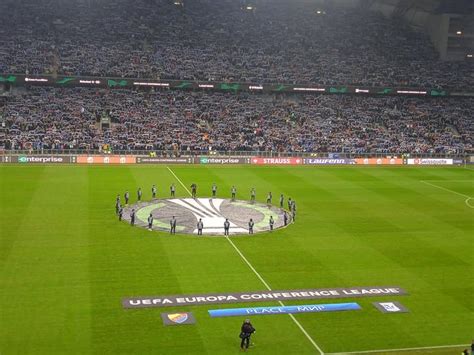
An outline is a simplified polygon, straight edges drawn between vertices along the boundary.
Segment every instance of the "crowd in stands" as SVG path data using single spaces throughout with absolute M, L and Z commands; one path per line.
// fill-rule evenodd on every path
M 440 62 L 427 36 L 410 28 L 399 20 L 385 18 L 380 14 L 361 9 L 325 8 L 323 13 L 317 14 L 317 5 L 300 1 L 259 1 L 256 11 L 241 10 L 241 2 L 230 0 L 198 0 L 186 1 L 184 10 L 169 0 L 104 0 L 98 1 L 6 0 L 0 2 L 0 11 L 3 15 L 0 24 L 0 73 L 58 74 L 198 80 L 239 81 L 260 83 L 341 84 L 408 86 L 438 88 L 472 88 L 474 83 L 473 63 L 464 62 Z
M 142 91 L 75 88 L 33 88 L 26 90 L 16 90 L 0 107 L 0 149 L 98 149 L 104 144 L 109 144 L 112 151 L 131 150 L 231 151 L 237 150 L 254 151 L 294 152 L 394 153 L 449 154 L 473 153 L 474 121 L 474 99 L 432 99 L 412 97 L 367 97 L 339 95 L 276 95 L 172 91 Z M 111 127 L 102 129 L 100 119 L 105 113 L 111 120 Z

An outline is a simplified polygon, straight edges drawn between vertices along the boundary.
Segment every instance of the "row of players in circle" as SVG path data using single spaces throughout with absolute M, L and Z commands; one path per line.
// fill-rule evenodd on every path
M 174 215 L 170 221 L 170 234 L 176 234 L 177 219 Z M 196 225 L 197 231 L 197 235 L 203 235 L 204 224 L 201 218 L 200 218 Z M 229 236 L 230 223 L 227 217 L 223 223 L 224 235 Z M 148 226 L 148 230 L 151 231 L 153 230 L 153 226 L 154 218 L 151 212 L 147 220 Z M 255 223 L 251 217 L 248 223 L 248 230 L 249 234 L 254 234 L 254 227 Z M 135 225 L 135 219 L 136 217 L 134 208 L 130 213 L 130 225 L 133 226 Z M 270 216 L 269 221 L 269 230 L 273 232 L 274 226 L 274 221 L 273 216 Z M 284 226 L 287 226 L 289 221 L 287 213 L 285 211 L 284 216 Z M 119 221 L 121 221 L 123 214 L 123 210 L 119 212 Z
M 296 202 L 290 197 L 288 200 L 288 209 L 294 216 L 296 213 Z M 250 199 L 251 203 L 255 203 L 256 197 L 256 191 L 253 187 L 250 191 Z M 197 195 L 197 185 L 193 183 L 191 186 L 191 194 L 194 199 Z M 119 193 L 116 198 L 116 214 L 121 206 L 121 199 Z M 211 189 L 213 199 L 217 196 L 217 186 L 214 182 Z M 231 199 L 235 200 L 237 191 L 236 187 L 232 185 L 231 192 Z M 266 201 L 267 205 L 272 205 L 272 201 L 273 197 L 272 192 L 269 192 Z M 174 183 L 170 187 L 170 197 L 175 197 L 176 189 Z M 141 202 L 143 193 L 141 188 L 138 188 L 137 193 L 137 201 Z M 124 193 L 125 205 L 128 205 L 130 198 L 129 190 Z M 152 198 L 155 199 L 157 195 L 157 189 L 154 183 L 151 189 L 152 194 Z M 280 194 L 279 200 L 279 204 L 280 208 L 284 209 L 284 195 Z

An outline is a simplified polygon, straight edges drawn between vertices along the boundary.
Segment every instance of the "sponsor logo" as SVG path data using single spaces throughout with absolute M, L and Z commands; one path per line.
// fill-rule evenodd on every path
M 359 310 L 362 308 L 356 303 L 340 303 L 338 304 L 324 304 L 302 305 L 292 306 L 270 307 L 237 308 L 231 309 L 208 310 L 209 315 L 212 317 L 247 316 L 256 315 L 289 314 L 300 313 L 325 312 L 355 310 Z
M 76 160 L 78 164 L 135 164 L 136 160 L 135 156 L 130 156 L 108 155 L 97 155 L 95 156 L 78 156 Z
M 163 322 L 164 325 L 177 325 L 188 324 L 192 324 L 196 323 L 196 321 L 192 313 L 190 312 L 183 312 L 179 313 L 162 313 L 161 315 Z
M 159 307 L 207 304 L 242 303 L 251 302 L 265 302 L 283 300 L 327 299 L 334 298 L 378 297 L 383 296 L 392 296 L 407 295 L 406 291 L 399 287 L 368 287 L 334 288 L 293 290 L 263 291 L 240 293 L 224 293 L 204 294 L 163 296 L 125 298 L 121 302 L 124 308 L 136 308 Z
M 410 165 L 453 165 L 453 159 L 433 158 L 415 158 L 413 159 L 407 159 L 407 164 Z
M 195 159 L 196 164 L 197 163 L 204 164 L 245 164 L 249 163 L 249 158 L 236 158 L 216 157 L 200 157 L 199 159 Z
M 398 302 L 373 302 L 373 305 L 379 310 L 383 313 L 405 313 L 409 312 L 408 309 Z
M 291 157 L 283 158 L 268 158 L 258 157 L 254 157 L 250 159 L 252 164 L 263 165 L 297 165 L 302 164 L 302 159 L 300 158 Z
M 332 158 L 307 158 L 303 159 L 303 164 L 312 165 L 340 165 L 351 164 L 355 164 L 355 160 L 353 159 Z
M 139 164 L 190 164 L 193 162 L 192 158 L 172 158 L 152 157 L 137 157 L 136 159 L 136 163 Z
M 397 158 L 357 158 L 356 160 L 355 158 L 355 163 L 359 165 L 402 165 L 403 163 L 403 159 Z
M 26 163 L 68 163 L 72 161 L 70 156 L 12 156 L 11 158 L 11 162 Z

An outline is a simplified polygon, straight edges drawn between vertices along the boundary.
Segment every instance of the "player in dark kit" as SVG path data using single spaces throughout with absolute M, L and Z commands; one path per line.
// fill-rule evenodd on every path
M 175 189 L 176 191 L 175 187 L 174 182 L 170 187 L 170 193 L 171 197 L 175 197 Z
M 155 199 L 156 197 L 157 189 L 155 185 L 153 185 L 151 190 L 152 192 L 152 198 Z
M 228 236 L 229 235 L 230 223 L 227 218 L 224 223 L 224 234 Z
M 287 226 L 288 222 L 288 216 L 286 212 L 284 212 L 284 226 Z
M 117 195 L 116 200 L 115 208 L 116 210 L 116 214 L 118 214 L 121 203 L 120 202 L 120 195 Z
M 292 201 L 291 196 L 288 200 L 288 209 L 291 213 L 292 207 Z
M 279 201 L 280 203 L 280 208 L 283 208 L 284 204 L 284 195 L 282 194 L 281 193 Z
M 174 215 L 170 221 L 170 234 L 175 234 L 176 232 L 176 220 Z
M 215 183 L 213 183 L 212 188 L 212 197 L 214 198 L 216 197 L 217 187 Z
M 273 231 L 274 221 L 273 216 L 270 216 L 269 223 L 270 231 Z
M 119 206 L 118 217 L 119 217 L 119 221 L 122 221 L 123 215 L 123 210 L 122 206 Z
M 141 201 L 142 193 L 142 192 L 141 188 L 138 188 L 137 193 L 137 200 L 140 201 Z
M 151 212 L 150 214 L 147 221 L 148 221 L 148 230 L 150 230 L 151 232 L 153 223 L 153 217 Z
M 191 186 L 191 191 L 193 199 L 194 198 L 196 198 L 197 190 L 197 186 L 194 182 Z
M 254 226 L 254 222 L 252 218 L 249 221 L 248 225 L 249 229 L 249 234 L 253 234 L 254 232 L 253 230 Z
M 125 205 L 128 205 L 129 197 L 129 193 L 127 190 L 124 195 L 125 203 Z
M 199 219 L 198 223 L 197 224 L 198 235 L 202 235 L 203 225 L 202 219 Z
M 135 209 L 132 209 L 132 210 L 130 214 L 130 223 L 133 227 L 135 224 Z
M 240 343 L 241 350 L 246 351 L 248 348 L 250 344 L 250 338 L 252 334 L 256 331 L 254 327 L 251 324 L 249 319 L 245 320 L 241 328 L 241 332 L 239 336 L 241 339 L 241 345 Z

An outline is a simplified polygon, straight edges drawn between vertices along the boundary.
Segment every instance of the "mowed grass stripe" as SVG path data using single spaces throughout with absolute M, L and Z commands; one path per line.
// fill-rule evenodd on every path
M 22 196 L 20 190 L 25 189 L 15 178 L 31 171 L 31 178 L 38 178 L 34 192 L 24 197 L 23 208 L 19 207 L 16 211 L 20 217 L 18 222 L 11 221 L 7 223 L 19 223 L 15 241 L 4 264 L 2 280 L 2 327 L 1 348 L 3 353 L 45 353 L 86 352 L 90 351 L 89 277 L 87 248 L 89 240 L 88 227 L 82 218 L 87 208 L 87 180 L 84 170 L 71 167 L 27 167 L 22 172 L 23 167 L 10 167 L 4 170 L 8 172 L 4 177 L 10 181 L 11 192 Z M 42 171 L 38 175 L 35 170 Z M 14 205 L 19 206 L 16 200 Z

